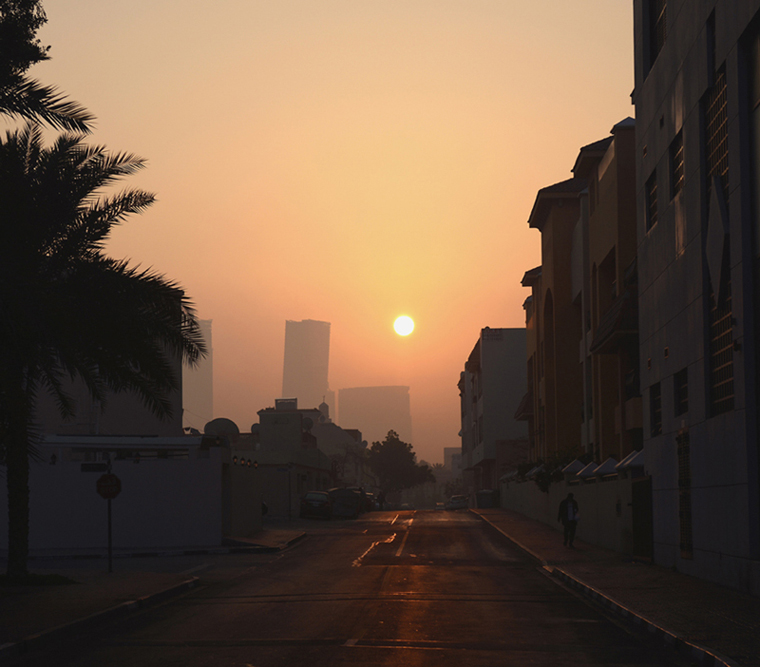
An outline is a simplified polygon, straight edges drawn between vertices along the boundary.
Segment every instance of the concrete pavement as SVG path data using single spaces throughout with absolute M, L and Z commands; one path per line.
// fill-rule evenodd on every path
M 514 512 L 502 509 L 477 509 L 471 510 L 532 557 L 562 583 L 602 605 L 622 618 L 659 636 L 665 641 L 678 646 L 706 665 L 760 667 L 760 599 L 682 574 L 673 570 L 635 560 L 622 554 L 576 540 L 574 549 L 562 546 L 562 534 L 559 523 L 557 529 Z
M 56 565 L 62 562 L 88 560 L 93 564 L 89 567 L 55 568 L 55 572 L 71 579 L 77 583 L 60 585 L 0 587 L 0 661 L 22 654 L 38 646 L 72 634 L 152 605 L 191 589 L 199 579 L 186 573 L 149 571 L 118 568 L 118 559 L 230 553 L 269 553 L 286 548 L 304 536 L 303 530 L 278 526 L 263 530 L 254 537 L 231 540 L 219 548 L 194 548 L 163 550 L 120 551 L 114 554 L 114 572 L 107 573 L 105 563 L 105 554 L 100 551 L 33 553 L 29 565 L 30 572 L 51 573 L 50 568 L 41 568 L 47 560 L 56 560 Z

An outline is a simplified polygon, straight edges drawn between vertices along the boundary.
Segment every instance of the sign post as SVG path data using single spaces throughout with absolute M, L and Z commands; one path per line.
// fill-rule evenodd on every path
M 108 572 L 112 573 L 112 524 L 111 501 L 121 492 L 121 480 L 114 474 L 110 473 L 106 473 L 97 480 L 96 489 L 99 495 L 107 500 L 108 552 Z

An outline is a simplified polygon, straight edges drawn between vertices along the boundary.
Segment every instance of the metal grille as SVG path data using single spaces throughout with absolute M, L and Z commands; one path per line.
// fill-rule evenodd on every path
M 732 410 L 734 405 L 733 350 L 732 319 L 732 302 L 730 277 L 724 277 L 726 295 L 721 304 L 717 303 L 713 293 L 710 297 L 710 311 L 709 315 L 710 327 L 710 385 L 711 415 L 716 415 Z
M 721 281 L 725 287 L 725 294 L 719 295 L 714 294 L 715 284 L 710 297 L 709 328 L 710 370 L 710 394 L 711 414 L 716 415 L 733 409 L 734 405 L 732 311 L 731 287 L 728 251 L 727 245 L 723 265 L 724 274 Z M 721 68 L 716 74 L 715 81 L 705 99 L 705 130 L 706 166 L 709 189 L 713 176 L 718 176 L 722 185 L 724 200 L 728 206 L 728 188 L 729 182 L 728 155 L 727 97 L 725 68 Z
M 656 173 L 654 171 L 646 183 L 646 195 L 647 217 L 646 221 L 647 227 L 647 231 L 651 229 L 657 222 L 658 218 L 657 193 L 657 184 Z
M 680 548 L 682 558 L 693 558 L 693 541 L 692 518 L 690 450 L 690 440 L 688 432 L 682 431 L 677 437 L 679 501 Z
M 661 386 L 659 382 L 654 384 L 650 388 L 650 429 L 652 437 L 659 436 L 662 432 L 662 421 L 661 398 Z
M 683 189 L 684 177 L 683 135 L 680 131 L 671 145 L 671 194 L 673 198 Z
M 659 53 L 663 47 L 667 36 L 667 4 L 666 0 L 651 0 L 650 5 L 650 63 L 654 63 Z
M 706 162 L 708 182 L 708 189 L 714 175 L 719 177 L 723 188 L 724 200 L 728 206 L 729 173 L 728 148 L 727 97 L 725 68 L 721 68 L 716 74 L 714 86 L 708 91 L 705 101 L 705 122 Z

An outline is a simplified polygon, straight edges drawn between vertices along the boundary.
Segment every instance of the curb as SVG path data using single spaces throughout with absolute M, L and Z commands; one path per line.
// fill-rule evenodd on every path
M 479 518 L 518 548 L 528 555 L 540 565 L 545 568 L 548 568 L 547 561 L 540 556 L 505 532 L 484 516 L 470 509 L 470 512 Z
M 0 661 L 24 655 L 46 644 L 50 644 L 61 641 L 65 638 L 71 638 L 74 632 L 80 632 L 109 621 L 124 617 L 136 611 L 148 608 L 187 591 L 195 587 L 199 580 L 197 576 L 163 590 L 134 600 L 125 602 L 93 614 L 29 636 L 17 642 L 11 642 L 0 646 Z
M 578 592 L 585 597 L 598 603 L 608 610 L 640 629 L 645 629 L 666 644 L 676 648 L 709 667 L 741 667 L 741 665 L 709 649 L 690 642 L 676 634 L 663 628 L 645 617 L 628 608 L 558 567 L 546 568 L 551 571 L 551 575 Z
M 122 553 L 112 553 L 112 559 L 137 558 L 172 557 L 183 556 L 214 555 L 222 555 L 246 553 L 273 553 L 281 551 L 306 537 L 306 533 L 300 533 L 286 542 L 282 545 L 275 546 L 253 545 L 244 547 L 242 542 L 234 546 L 203 548 L 197 549 L 171 550 L 141 551 Z M 55 560 L 88 560 L 107 559 L 109 555 L 98 553 L 88 554 L 50 554 L 30 556 L 28 561 Z
M 687 654 L 707 667 L 742 667 L 740 664 L 704 647 L 692 643 L 672 632 L 663 628 L 641 615 L 628 608 L 558 567 L 548 565 L 547 561 L 504 531 L 484 516 L 476 512 L 472 512 L 487 524 L 542 566 L 550 575 L 587 598 L 601 605 L 638 629 L 644 629 L 667 645 Z

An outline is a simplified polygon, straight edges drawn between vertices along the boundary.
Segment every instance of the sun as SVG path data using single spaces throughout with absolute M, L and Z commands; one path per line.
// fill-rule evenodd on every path
M 408 316 L 404 315 L 397 318 L 394 323 L 394 329 L 396 333 L 402 336 L 406 336 L 412 333 L 414 329 L 415 325 L 413 320 Z

